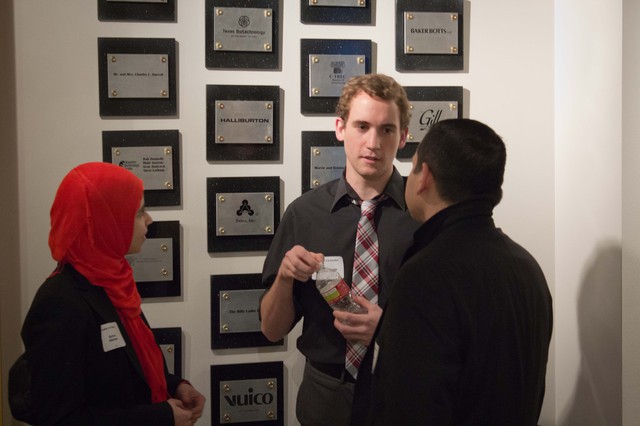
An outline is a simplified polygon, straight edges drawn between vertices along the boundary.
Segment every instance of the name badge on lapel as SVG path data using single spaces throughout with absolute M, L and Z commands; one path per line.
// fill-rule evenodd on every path
M 104 352 L 108 352 L 112 350 L 126 346 L 126 343 L 116 322 L 109 322 L 101 325 L 101 335 L 103 348 Z

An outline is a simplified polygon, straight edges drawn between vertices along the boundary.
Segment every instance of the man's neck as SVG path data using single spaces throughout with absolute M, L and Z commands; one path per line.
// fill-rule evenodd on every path
M 346 180 L 356 193 L 361 200 L 370 200 L 383 193 L 387 185 L 393 174 L 393 170 L 392 169 L 388 176 L 375 179 L 366 179 L 358 175 L 351 175 L 347 172 L 345 175 Z

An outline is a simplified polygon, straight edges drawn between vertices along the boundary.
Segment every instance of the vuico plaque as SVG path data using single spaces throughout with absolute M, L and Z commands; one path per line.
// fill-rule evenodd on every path
M 348 24 L 355 25 L 371 24 L 372 20 L 372 13 L 371 0 L 301 0 L 301 22 L 306 23 Z
M 269 144 L 273 143 L 273 111 L 274 103 L 268 100 L 250 101 L 240 100 L 236 101 L 230 100 L 215 100 L 216 114 L 215 143 L 224 144 L 235 144 L 258 143 Z
M 320 186 L 332 180 L 340 178 L 345 168 L 346 158 L 343 143 L 335 139 L 335 131 L 302 131 L 302 193 Z
M 278 26 L 279 2 L 275 0 L 251 0 L 240 2 L 236 0 L 206 0 L 206 67 L 211 68 L 231 68 L 270 69 L 277 68 L 279 64 L 278 55 L 279 35 Z
M 396 4 L 396 69 L 401 70 L 462 70 L 464 65 L 463 46 L 463 0 L 435 0 L 427 2 L 420 0 L 398 0 Z
M 335 106 L 345 83 L 352 77 L 366 74 L 371 72 L 371 56 L 372 46 L 370 40 L 329 40 L 301 39 L 301 110 L 303 114 L 331 113 L 335 112 Z
M 131 254 L 126 257 L 133 270 L 133 274 L 141 297 L 168 297 L 180 295 L 181 274 L 180 259 L 180 226 L 178 221 L 158 221 L 148 225 L 147 238 L 139 253 Z
M 149 131 L 103 131 L 103 161 L 112 163 L 125 168 L 143 180 L 145 195 L 145 205 L 150 207 L 179 205 L 181 201 L 180 181 L 179 140 L 180 136 L 178 130 L 153 130 Z
M 253 178 L 208 178 L 207 183 L 208 224 L 209 252 L 247 250 L 251 251 L 268 249 L 280 219 L 279 195 L 280 191 L 280 181 L 278 177 L 257 177 Z
M 157 344 L 158 344 L 165 360 L 169 373 L 182 378 L 182 331 L 180 327 L 169 327 L 167 328 L 153 328 L 152 331 Z
M 283 345 L 283 340 L 276 342 L 271 342 L 261 333 L 261 325 L 258 312 L 260 298 L 265 291 L 261 281 L 261 274 L 240 274 L 238 275 L 211 275 L 211 349 L 219 349 Z
M 176 22 L 176 0 L 98 0 L 98 19 L 101 21 L 143 21 L 166 22 Z
M 404 148 L 398 150 L 397 155 L 397 159 L 411 159 L 418 145 L 422 140 L 432 125 L 442 120 L 459 118 L 463 118 L 463 88 L 458 86 L 424 87 L 409 86 L 411 87 L 404 87 L 410 102 L 411 113 L 412 113 L 406 143 Z
M 267 363 L 219 365 L 211 366 L 212 421 L 216 424 L 271 424 L 279 426 L 284 425 L 284 416 L 283 411 L 284 403 L 283 362 L 269 362 Z

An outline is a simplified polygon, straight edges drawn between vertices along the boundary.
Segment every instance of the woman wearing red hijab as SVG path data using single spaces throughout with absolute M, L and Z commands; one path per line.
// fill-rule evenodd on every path
M 38 290 L 24 323 L 22 333 L 32 377 L 32 400 L 38 425 L 192 425 L 202 414 L 205 398 L 187 382 L 169 374 L 166 369 L 163 357 L 141 310 L 141 301 L 126 254 L 140 252 L 148 226 L 152 221 L 144 206 L 142 181 L 126 169 L 107 163 L 85 163 L 71 170 L 61 183 L 51 209 L 51 226 L 49 244 L 53 258 L 58 262 L 57 268 Z

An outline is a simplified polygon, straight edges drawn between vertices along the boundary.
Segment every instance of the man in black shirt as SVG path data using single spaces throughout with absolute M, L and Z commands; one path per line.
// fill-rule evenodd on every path
M 263 282 L 268 289 L 262 299 L 260 309 L 263 333 L 271 341 L 282 339 L 303 316 L 303 331 L 296 345 L 307 359 L 303 380 L 299 389 L 296 413 L 302 425 L 349 425 L 355 378 L 345 370 L 346 340 L 369 345 L 373 335 L 404 253 L 417 226 L 405 210 L 403 179 L 392 164 L 397 151 L 404 146 L 410 118 L 409 103 L 403 88 L 392 78 L 382 75 L 365 75 L 352 78 L 345 86 L 337 107 L 335 128 L 337 140 L 343 141 L 347 160 L 344 176 L 300 196 L 287 208 L 266 258 L 263 270 Z M 379 255 L 378 305 L 356 295 L 356 301 L 368 309 L 368 314 L 333 313 L 316 288 L 312 276 L 323 262 L 337 268 L 347 283 L 351 285 L 357 228 L 361 213 L 360 203 L 377 198 L 382 199 L 375 210 L 374 221 L 378 237 Z

